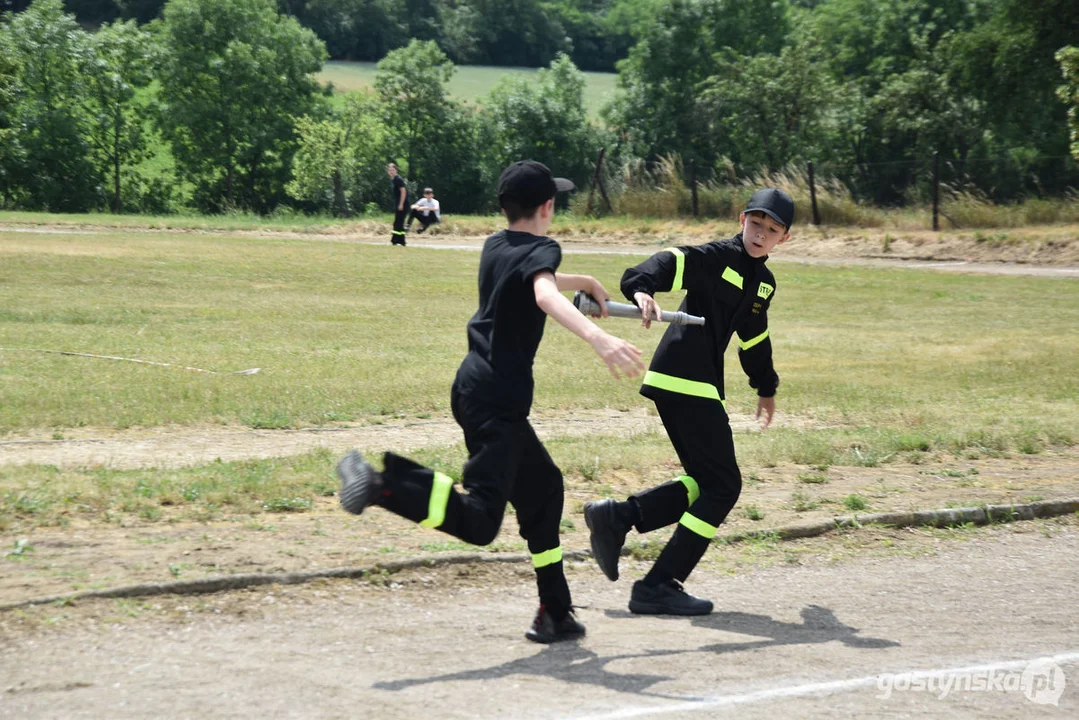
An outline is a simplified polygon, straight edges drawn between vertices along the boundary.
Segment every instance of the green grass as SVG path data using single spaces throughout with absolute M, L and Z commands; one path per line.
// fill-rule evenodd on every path
M 448 415 L 450 382 L 466 348 L 465 325 L 474 310 L 477 252 L 332 243 L 244 233 L 151 233 L 115 228 L 95 234 L 0 233 L 0 434 L 35 431 L 61 439 L 71 428 L 222 424 L 269 429 Z M 1079 424 L 1079 284 L 1069 279 L 941 274 L 924 271 L 776 263 L 778 289 L 770 320 L 780 383 L 779 409 L 811 423 L 779 425 L 764 433 L 738 433 L 739 461 L 750 469 L 792 462 L 807 466 L 800 482 L 821 485 L 829 467 L 919 460 L 937 452 L 972 457 L 1074 445 Z M 58 470 L 39 466 L 0 467 L 0 528 L 56 524 L 84 515 L 108 521 L 198 519 L 308 512 L 318 498 L 334 492 L 333 458 L 324 452 L 294 458 L 208 465 L 173 471 Z M 615 381 L 585 343 L 551 322 L 535 365 L 537 410 L 572 414 L 576 408 L 647 408 L 636 381 Z M 633 437 L 567 435 L 546 443 L 567 476 L 596 495 L 612 494 L 613 471 L 644 488 L 673 474 L 672 451 L 662 432 Z M 566 254 L 563 271 L 594 274 L 613 292 L 623 269 L 641 256 Z M 224 371 L 261 367 L 257 376 L 208 375 L 175 368 L 52 354 L 41 349 L 96 353 Z M 756 402 L 731 349 L 728 356 L 728 410 L 751 414 Z M 459 444 L 413 452 L 416 459 L 458 478 L 466 450 Z M 603 326 L 633 341 L 650 357 L 662 333 L 628 321 L 607 320 Z M 803 512 L 820 503 L 801 491 L 792 495 L 791 506 Z
M 312 426 L 383 417 L 447 413 L 451 379 L 466 348 L 465 326 L 475 307 L 476 252 L 382 247 L 265 237 L 117 232 L 99 235 L 41 235 L 0 232 L 0 349 L 0 431 L 216 423 L 268 428 Z M 1073 280 L 941 274 L 909 270 L 777 264 L 778 289 L 770 324 L 781 383 L 778 406 L 784 411 L 825 421 L 834 428 L 807 432 L 777 428 L 760 448 L 746 447 L 763 462 L 788 458 L 810 465 L 869 464 L 940 450 L 1037 451 L 1073 440 L 1079 421 L 1079 339 L 1079 286 Z M 585 343 L 551 322 L 536 362 L 538 409 L 641 407 L 636 382 L 614 381 Z M 592 273 L 615 292 L 622 270 L 641 257 L 566 255 L 563 271 Z M 126 357 L 224 371 L 262 367 L 258 376 L 209 375 L 162 367 L 41 353 L 36 350 L 60 350 Z M 731 349 L 728 359 L 728 402 L 732 412 L 750 412 L 754 401 Z M 661 335 L 627 321 L 609 320 L 604 326 L 627 337 L 650 355 Z
M 475 104 L 484 96 L 505 76 L 528 77 L 536 74 L 539 70 L 532 68 L 513 68 L 482 66 L 458 66 L 447 86 L 448 94 L 454 99 Z M 336 89 L 342 91 L 355 91 L 373 88 L 376 72 L 376 64 L 371 62 L 328 61 L 317 77 L 323 83 L 332 82 Z M 591 118 L 596 119 L 600 108 L 615 98 L 617 74 L 613 73 L 585 72 L 585 106 Z

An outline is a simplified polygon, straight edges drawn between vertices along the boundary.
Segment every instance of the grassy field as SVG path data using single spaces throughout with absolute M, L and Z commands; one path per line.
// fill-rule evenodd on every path
M 527 77 L 539 71 L 533 68 L 513 68 L 482 66 L 458 66 L 447 87 L 450 96 L 461 101 L 475 103 L 489 91 L 503 76 Z M 343 91 L 353 91 L 373 88 L 377 63 L 366 62 L 328 61 L 317 77 L 324 83 L 332 82 L 336 89 Z M 614 98 L 617 75 L 612 73 L 585 72 L 586 87 L 585 92 L 585 106 L 591 117 L 598 118 L 599 109 Z
M 216 424 L 283 429 L 447 414 L 450 382 L 467 345 L 464 326 L 474 309 L 477 252 L 383 247 L 228 234 L 169 234 L 119 230 L 102 235 L 0 233 L 0 438 L 32 430 L 62 434 L 74 426 L 115 428 Z M 780 376 L 779 407 L 802 424 L 739 437 L 740 459 L 751 465 L 870 466 L 938 451 L 973 458 L 1003 452 L 1038 453 L 1049 447 L 1075 444 L 1079 417 L 1079 285 L 1074 280 L 942 274 L 904 269 L 836 268 L 782 264 L 771 326 Z M 316 454 L 292 460 L 217 464 L 165 473 L 94 470 L 65 473 L 46 467 L 0 467 L 0 529 L 15 514 L 72 503 L 115 510 L 146 500 L 160 511 L 160 499 L 265 508 L 302 510 L 311 497 L 332 493 L 332 457 Z M 536 363 L 537 410 L 568 413 L 577 408 L 639 408 L 649 404 L 637 394 L 637 381 L 615 381 L 585 344 L 550 322 Z M 552 453 L 567 470 L 587 476 L 621 467 L 642 473 L 671 465 L 668 440 L 658 437 L 569 437 L 550 443 Z M 635 256 L 567 254 L 562 270 L 594 274 L 612 290 Z M 258 376 L 208 375 L 165 367 L 51 354 L 42 350 L 96 353 L 224 371 L 261 367 Z M 728 360 L 728 405 L 733 413 L 751 413 L 756 402 L 731 351 Z M 605 326 L 635 342 L 650 357 L 661 333 L 612 319 Z M 417 454 L 457 477 L 464 450 L 460 445 Z

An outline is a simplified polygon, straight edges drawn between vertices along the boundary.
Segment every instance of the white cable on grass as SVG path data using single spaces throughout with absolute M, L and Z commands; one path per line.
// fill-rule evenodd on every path
M 251 368 L 239 371 L 229 372 L 222 372 L 187 366 L 181 366 L 169 363 L 95 354 L 32 348 L 0 348 L 0 351 L 24 351 L 46 353 L 73 356 L 124 361 L 166 367 L 172 367 L 201 373 L 214 374 L 251 375 L 260 372 L 260 368 Z

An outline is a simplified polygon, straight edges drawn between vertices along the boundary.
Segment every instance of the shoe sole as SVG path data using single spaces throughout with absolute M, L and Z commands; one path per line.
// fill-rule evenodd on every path
M 711 614 L 713 610 L 713 606 L 710 602 L 706 607 L 699 609 L 686 608 L 676 609 L 663 605 L 645 602 L 635 601 L 631 600 L 628 605 L 630 612 L 635 614 L 652 615 L 693 616 L 698 616 Z
M 338 464 L 336 470 L 341 483 L 339 494 L 339 501 L 343 509 L 352 514 L 360 515 L 372 501 L 374 480 L 372 468 L 357 451 L 350 451 Z
M 613 568 L 605 568 L 603 563 L 600 560 L 601 553 L 597 552 L 597 544 L 595 540 L 595 535 L 593 517 L 599 510 L 598 504 L 594 503 L 586 503 L 584 510 L 585 521 L 590 533 L 590 543 L 593 557 L 601 570 L 610 581 L 617 581 L 619 578 L 618 557 L 616 556 Z

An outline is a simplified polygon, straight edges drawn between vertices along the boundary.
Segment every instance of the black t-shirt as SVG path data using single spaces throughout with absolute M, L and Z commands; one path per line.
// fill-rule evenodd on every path
M 404 208 L 408 209 L 407 192 L 407 188 L 405 180 L 399 175 L 392 177 L 391 186 L 393 209 L 396 213 L 401 205 L 401 189 L 405 189 L 406 193 L 404 204 Z
M 467 330 L 470 351 L 458 371 L 457 382 L 460 390 L 482 398 L 500 407 L 527 413 L 532 401 L 533 385 L 532 369 L 535 355 L 543 335 L 546 313 L 536 305 L 533 278 L 540 271 L 555 272 L 561 263 L 561 247 L 551 238 L 518 231 L 502 230 L 486 239 L 479 265 L 479 308 L 469 322 Z

